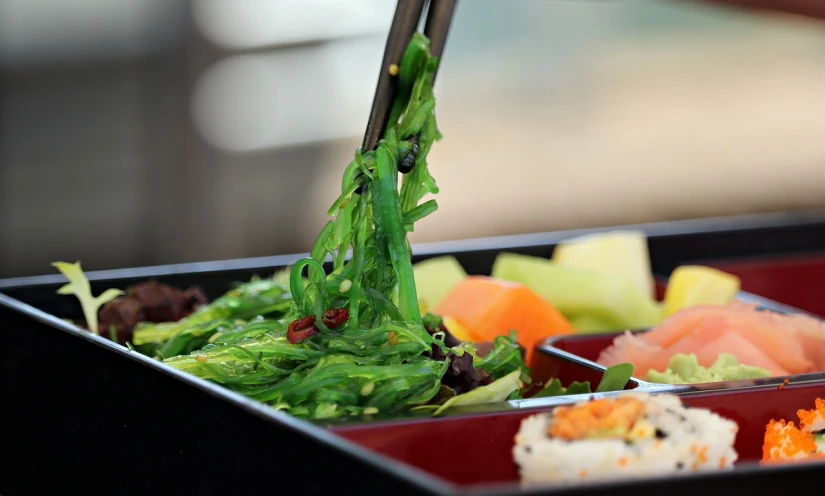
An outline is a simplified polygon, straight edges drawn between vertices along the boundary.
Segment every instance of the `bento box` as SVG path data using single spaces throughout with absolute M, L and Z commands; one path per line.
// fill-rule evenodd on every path
M 386 422 L 436 426 L 452 421 L 413 414 L 392 419 L 377 418 L 359 427 L 347 422 L 307 423 L 80 330 L 62 320 L 80 317 L 77 302 L 54 293 L 66 280 L 59 274 L 0 281 L 0 361 L 4 369 L 2 385 L 3 409 L 11 427 L 3 437 L 3 445 L 16 456 L 0 472 L 0 494 L 36 493 L 56 486 L 125 493 L 192 492 L 207 494 L 273 487 L 269 474 L 281 469 L 310 493 L 352 487 L 360 491 L 384 492 L 389 488 L 401 494 L 446 494 L 466 491 L 442 477 L 336 435 L 337 429 L 381 427 Z M 704 259 L 731 260 L 777 253 L 796 254 L 815 252 L 825 245 L 825 215 L 814 213 L 797 216 L 782 214 L 634 226 L 647 232 L 653 270 L 665 275 L 678 265 Z M 272 272 L 293 263 L 303 255 L 286 256 L 92 272 L 87 274 L 94 294 L 111 287 L 123 288 L 150 278 L 183 289 L 197 284 L 210 298 L 222 294 L 231 283 Z M 548 257 L 556 242 L 591 231 L 548 233 L 414 246 L 415 261 L 446 254 L 454 255 L 470 274 L 487 274 L 497 254 L 503 251 Z M 518 413 L 576 401 L 575 396 L 485 404 L 456 411 L 454 417 L 479 421 L 492 415 Z M 564 378 L 597 381 L 602 371 L 587 364 L 573 363 Z M 809 467 L 787 467 L 755 472 L 754 482 L 776 472 L 797 474 L 804 482 Z M 719 476 L 690 478 L 692 487 L 736 479 L 741 485 L 740 472 Z M 638 389 L 646 384 L 633 379 L 625 389 Z M 782 306 L 762 298 L 762 305 Z M 475 484 L 473 492 L 488 491 Z

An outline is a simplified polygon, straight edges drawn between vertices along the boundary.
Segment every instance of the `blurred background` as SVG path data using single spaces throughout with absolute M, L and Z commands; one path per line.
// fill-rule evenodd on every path
M 86 270 L 303 252 L 309 249 L 340 186 L 340 175 L 362 138 L 395 1 L 385 0 L 0 0 L 0 278 L 50 273 L 52 260 L 82 261 Z M 677 1 L 463 0 L 459 4 L 436 89 L 439 123 L 445 139 L 431 153 L 431 168 L 441 189 L 439 212 L 419 224 L 411 239 L 420 242 L 825 206 L 825 29 L 822 24 L 788 16 L 755 14 Z

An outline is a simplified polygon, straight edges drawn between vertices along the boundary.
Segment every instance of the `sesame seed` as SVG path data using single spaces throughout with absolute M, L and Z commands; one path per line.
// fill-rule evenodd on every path
M 368 383 L 361 388 L 360 394 L 363 396 L 367 396 L 373 392 L 375 388 L 375 384 L 373 383 Z

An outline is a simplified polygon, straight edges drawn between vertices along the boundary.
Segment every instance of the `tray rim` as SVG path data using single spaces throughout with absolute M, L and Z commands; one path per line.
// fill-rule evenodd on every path
M 646 485 L 659 484 L 675 486 L 686 483 L 692 486 L 706 485 L 712 488 L 714 481 L 735 479 L 746 480 L 755 475 L 765 478 L 772 476 L 785 478 L 798 473 L 820 473 L 825 467 L 825 461 L 813 461 L 804 463 L 763 466 L 753 463 L 728 471 L 718 471 L 649 477 L 643 477 L 636 479 L 621 479 L 610 481 L 592 482 L 568 487 L 558 486 L 527 488 L 521 488 L 518 484 L 510 483 L 491 484 L 482 486 L 459 486 L 459 491 L 455 494 L 463 494 L 475 496 L 501 494 L 526 494 L 564 496 L 564 495 L 579 496 L 621 491 L 635 491 L 635 488 L 643 489 L 642 494 L 652 494 L 644 490 Z M 775 494 L 775 489 L 767 493 L 755 493 L 748 490 L 748 494 Z M 709 494 L 719 494 L 713 491 Z
M 814 209 L 802 211 L 762 213 L 609 226 L 581 229 L 561 230 L 512 235 L 475 238 L 412 244 L 413 257 L 427 257 L 447 253 L 461 253 L 554 245 L 563 240 L 582 235 L 621 230 L 643 230 L 648 238 L 659 238 L 695 234 L 710 234 L 716 232 L 825 225 L 825 209 Z M 155 265 L 84 271 L 89 281 L 141 278 L 186 274 L 193 275 L 233 270 L 250 270 L 291 265 L 301 258 L 308 256 L 308 252 L 289 254 Z M 54 284 L 66 281 L 60 273 L 6 278 L 0 278 L 0 290 Z

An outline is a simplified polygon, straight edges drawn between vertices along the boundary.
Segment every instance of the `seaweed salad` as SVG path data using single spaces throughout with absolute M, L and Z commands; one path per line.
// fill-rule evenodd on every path
M 333 217 L 322 229 L 309 255 L 275 277 L 242 283 L 211 303 L 202 305 L 178 322 L 143 322 L 135 325 L 131 346 L 172 366 L 299 417 L 315 419 L 402 411 L 417 407 L 434 409 L 436 414 L 451 405 L 490 402 L 522 397 L 522 386 L 531 380 L 515 335 L 500 336 L 485 353 L 479 353 L 474 345 L 456 341 L 436 316 L 421 314 L 412 267 L 412 251 L 406 234 L 413 231 L 415 223 L 437 210 L 436 200 L 423 198 L 439 190 L 428 169 L 427 157 L 434 142 L 442 138 L 436 122 L 433 79 L 440 60 L 430 54 L 428 38 L 418 32 L 412 38 L 397 69 L 398 90 L 388 125 L 375 150 L 358 150 L 343 175 L 341 193 L 327 213 Z M 67 263 L 55 264 L 65 275 Z M 73 292 L 64 286 L 63 295 Z

